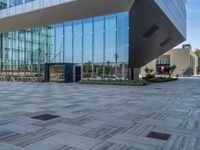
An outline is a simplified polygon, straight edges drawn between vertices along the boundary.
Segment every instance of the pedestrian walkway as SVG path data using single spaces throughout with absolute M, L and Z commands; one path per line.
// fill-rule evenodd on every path
M 182 79 L 173 82 L 161 84 L 154 84 L 146 86 L 131 87 L 127 86 L 106 86 L 88 85 L 68 84 L 46 83 L 39 84 L 33 83 L 0 82 L 0 150 L 87 150 L 184 150 L 200 150 L 200 144 L 200 78 L 194 78 L 192 79 Z

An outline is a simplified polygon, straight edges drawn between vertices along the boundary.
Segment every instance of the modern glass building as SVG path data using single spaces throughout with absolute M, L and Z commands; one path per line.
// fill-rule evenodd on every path
M 128 45 L 129 41 L 128 36 L 129 31 L 128 27 L 129 25 L 127 12 L 121 12 L 123 13 L 118 13 L 104 16 L 100 16 L 92 18 L 85 19 L 59 24 L 54 25 L 54 36 L 55 48 L 53 53 L 56 57 L 51 61 L 58 63 L 63 62 L 79 64 L 82 66 L 83 78 L 104 78 L 115 77 L 116 74 L 118 78 L 123 78 L 127 77 L 128 55 Z
M 53 81 L 65 81 L 67 74 L 65 64 L 72 64 L 72 74 L 75 82 L 76 71 L 80 73 L 80 79 L 137 79 L 138 75 L 138 69 L 153 59 L 185 40 L 186 34 L 186 15 L 185 0 L 148 0 L 112 0 L 108 1 L 90 0 L 80 0 L 76 1 L 72 0 L 53 0 L 0 0 L 0 22 L 1 30 L 0 51 L 1 73 L 2 77 L 7 76 L 15 78 L 28 78 L 40 77 L 41 79 L 46 77 L 45 73 L 48 74 L 48 80 Z M 94 8 L 90 8 L 90 3 Z M 76 65 L 80 70 L 76 69 Z
M 44 63 L 49 62 L 51 61 L 51 57 L 54 47 L 54 39 L 53 34 L 52 34 L 54 30 L 53 27 L 49 26 L 48 27 L 34 28 L 12 32 L 5 33 L 1 34 L 0 43 L 1 43 L 0 47 L 1 73 L 2 76 L 14 76 L 12 77 L 21 76 L 30 76 L 35 74 L 36 73 L 40 73 L 44 72 Z

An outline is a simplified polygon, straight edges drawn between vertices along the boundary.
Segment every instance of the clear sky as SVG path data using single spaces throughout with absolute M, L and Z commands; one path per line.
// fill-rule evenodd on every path
M 187 0 L 187 13 L 188 11 L 187 20 L 187 41 L 183 43 L 186 43 L 191 44 L 193 49 L 198 48 L 200 49 L 200 0 Z

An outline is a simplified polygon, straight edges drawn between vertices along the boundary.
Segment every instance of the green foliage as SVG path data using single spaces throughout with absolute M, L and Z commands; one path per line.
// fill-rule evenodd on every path
M 170 66 L 169 69 L 169 77 L 170 79 L 172 75 L 176 68 L 176 65 L 172 65 L 174 66 Z
M 89 63 L 83 65 L 83 67 L 84 75 L 83 73 L 84 78 L 90 78 L 92 74 L 92 66 L 91 62 L 87 62 Z
M 195 51 L 195 53 L 197 56 L 199 60 L 199 65 L 200 63 L 200 50 L 199 49 Z
M 176 78 L 172 78 L 160 77 L 156 77 L 158 78 L 153 78 L 147 79 L 148 82 L 161 83 L 166 82 L 175 81 L 178 79 Z
M 153 72 L 154 70 L 146 67 L 145 70 L 146 78 L 154 78 L 155 77 L 155 73 L 154 75 Z
M 200 50 L 199 49 L 195 51 L 195 53 L 198 57 L 199 59 L 200 57 Z
M 101 76 L 103 73 L 103 65 L 99 64 L 95 64 L 94 66 L 94 70 L 97 76 Z
M 148 85 L 148 84 L 147 82 L 142 80 L 143 81 L 139 81 L 123 80 L 83 80 L 78 83 L 80 84 L 89 84 L 104 85 L 118 85 L 133 86 L 139 86 Z
M 105 73 L 108 77 L 108 75 L 112 75 L 115 74 L 115 67 L 109 64 L 111 63 L 108 61 L 105 67 Z

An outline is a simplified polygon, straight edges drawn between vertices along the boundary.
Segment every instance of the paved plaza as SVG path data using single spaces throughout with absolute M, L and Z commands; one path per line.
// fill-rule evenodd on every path
M 146 86 L 137 87 L 121 86 L 107 86 L 87 85 L 69 84 L 47 83 L 42 84 L 28 83 L 0 82 L 0 150 L 94 150 L 172 150 L 200 150 L 200 78 L 192 78 L 161 84 L 154 84 Z

